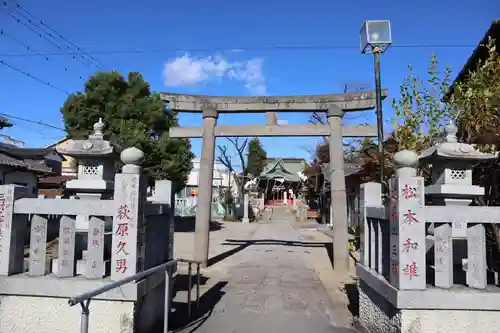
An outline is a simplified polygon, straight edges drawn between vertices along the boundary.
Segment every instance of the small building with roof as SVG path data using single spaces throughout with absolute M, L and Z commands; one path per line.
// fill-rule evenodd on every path
M 303 172 L 308 164 L 304 158 L 267 158 L 266 165 L 258 178 L 258 187 L 260 191 L 264 193 L 264 199 L 266 205 L 282 204 L 288 200 L 291 205 L 292 201 L 291 193 L 298 193 L 303 183 Z
M 38 194 L 39 179 L 49 175 L 55 175 L 60 174 L 61 166 L 64 157 L 52 148 L 22 148 L 0 143 L 0 180 L 1 184 L 13 184 L 26 186 L 33 195 Z
M 361 158 L 344 163 L 344 170 L 346 186 L 347 213 L 348 221 L 348 225 L 351 226 L 357 225 L 359 218 L 359 212 L 360 186 L 363 181 L 364 163 Z M 329 163 L 322 166 L 322 172 L 324 181 L 321 190 L 320 202 L 321 212 L 321 222 L 329 225 L 330 221 L 331 194 L 330 196 L 331 187 L 329 167 Z

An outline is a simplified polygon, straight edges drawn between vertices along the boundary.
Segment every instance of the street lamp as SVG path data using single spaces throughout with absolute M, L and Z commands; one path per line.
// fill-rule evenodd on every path
M 376 91 L 376 110 L 378 134 L 378 147 L 380 171 L 379 174 L 381 184 L 384 184 L 384 165 L 383 142 L 384 138 L 383 127 L 382 102 L 381 91 L 380 62 L 380 54 L 385 52 L 389 48 L 392 43 L 391 32 L 391 25 L 389 20 L 369 20 L 364 22 L 360 32 L 360 46 L 362 54 L 368 53 L 372 53 L 374 57 L 375 85 Z

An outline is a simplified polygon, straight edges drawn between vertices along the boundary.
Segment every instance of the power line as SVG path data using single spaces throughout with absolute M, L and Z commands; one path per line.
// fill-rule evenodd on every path
M 29 45 L 18 39 L 14 36 L 10 34 L 5 32 L 5 30 L 0 30 L 0 37 L 5 36 L 9 38 L 26 49 L 31 52 L 35 55 L 41 55 L 41 53 L 36 51 L 36 50 Z M 64 66 L 64 71 L 76 75 L 80 80 L 84 80 L 83 76 L 79 74 L 68 69 L 68 67 Z M 47 56 L 44 56 L 45 60 L 49 61 L 52 59 Z
M 14 9 L 12 12 L 5 12 L 10 17 L 17 23 L 22 25 L 34 34 L 43 39 L 61 51 L 65 48 L 70 50 L 73 48 L 65 43 L 66 39 L 59 34 L 55 36 L 50 32 L 47 31 L 39 25 L 33 22 L 30 18 L 25 15 Z M 97 64 L 92 64 L 92 61 L 88 59 L 80 52 L 81 48 L 77 48 L 78 52 L 70 51 L 69 52 L 73 53 L 73 59 L 79 61 L 86 66 L 90 68 L 90 66 L 94 65 L 98 67 L 100 66 Z M 19 5 L 15 5 L 24 11 L 37 20 L 42 21 L 33 16 L 33 15 Z M 11 7 L 6 1 L 2 1 L 4 7 Z M 47 56 L 47 54 L 42 54 L 42 56 Z M 61 42 L 58 38 L 64 40 Z M 43 24 L 44 27 L 47 26 L 46 24 Z
M 70 50 L 72 49 L 72 45 L 69 45 L 65 43 L 66 39 L 58 34 L 55 37 L 50 31 L 46 31 L 48 30 L 43 28 L 47 25 L 44 25 L 43 27 L 35 23 L 28 17 L 27 17 L 18 11 L 15 13 L 20 16 L 26 20 L 28 22 L 47 35 L 58 42 L 58 43 L 62 45 L 62 47 L 67 49 Z M 87 59 L 84 55 L 80 54 L 79 57 L 80 55 L 81 60 L 83 60 L 86 66 L 90 66 L 94 65 L 91 60 Z M 28 12 L 25 10 L 30 16 L 34 16 Z M 79 47 L 76 51 L 80 51 Z M 75 56 L 72 58 L 76 60 Z M 18 4 L 17 7 L 21 7 Z M 58 49 L 61 49 L 61 47 L 58 47 Z M 39 19 L 34 18 L 37 20 Z
M 21 20 L 12 14 L 10 13 L 6 13 L 6 14 L 19 24 L 23 25 L 25 27 L 34 34 L 43 39 L 54 46 L 59 49 L 61 49 L 61 47 L 53 41 L 45 36 L 41 33 Z
M 43 126 L 54 129 L 66 132 L 67 131 L 63 128 L 53 125 L 45 123 L 41 121 L 36 121 L 29 119 L 12 115 L 7 113 L 0 113 L 0 115 L 6 116 L 6 117 L 22 121 L 26 122 Z
M 102 55 L 149 54 L 157 53 L 178 52 L 204 52 L 227 51 L 261 51 L 268 50 L 277 51 L 300 50 L 322 50 L 345 49 L 359 49 L 359 45 L 271 45 L 265 46 L 230 47 L 193 48 L 172 48 L 150 49 L 113 50 L 108 50 L 86 51 L 87 54 Z M 468 48 L 475 47 L 478 45 L 466 44 L 414 44 L 412 45 L 394 45 L 390 48 L 403 49 L 428 48 Z M 79 55 L 79 52 L 54 52 L 50 53 L 44 53 L 39 56 L 58 56 Z M 35 56 L 31 54 L 17 53 L 13 53 L 9 54 L 0 54 L 0 56 L 9 57 L 24 57 Z
M 49 82 L 32 75 L 29 73 L 11 65 L 3 60 L 0 60 L 0 64 L 5 66 L 11 69 L 32 79 L 49 87 L 65 94 L 70 95 L 72 95 L 71 94 L 63 89 L 58 87 L 54 85 Z
M 81 52 L 84 56 L 88 56 L 91 59 L 97 64 L 100 65 L 100 62 L 94 57 L 90 55 L 75 44 L 67 39 L 63 36 L 57 31 L 35 16 L 26 9 L 17 3 L 15 6 L 22 11 L 28 15 L 32 18 L 38 21 L 40 25 L 41 25 L 53 33 L 68 44 L 76 49 Z

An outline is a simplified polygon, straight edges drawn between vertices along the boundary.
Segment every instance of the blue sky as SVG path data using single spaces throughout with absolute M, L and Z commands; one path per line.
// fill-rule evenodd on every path
M 360 27 L 365 19 L 388 19 L 392 21 L 393 47 L 382 57 L 382 82 L 391 94 L 384 104 L 384 118 L 389 119 L 392 115 L 390 100 L 397 92 L 410 63 L 423 75 L 431 52 L 436 52 L 442 64 L 450 64 L 456 71 L 461 68 L 499 11 L 498 0 L 452 0 L 438 1 L 422 0 L 417 3 L 391 0 L 370 1 L 366 0 L 346 1 L 313 0 L 292 2 L 255 0 L 250 2 L 222 0 L 209 1 L 193 0 L 178 1 L 86 0 L 61 1 L 7 0 L 12 4 L 19 4 L 70 41 L 93 55 L 105 70 L 117 70 L 124 74 L 130 71 L 141 71 L 154 90 L 215 95 L 250 95 L 264 92 L 270 95 L 288 95 L 340 93 L 345 83 L 362 83 L 373 87 L 373 58 L 368 55 L 361 55 L 358 48 Z M 84 80 L 98 68 L 76 60 L 72 56 L 14 57 L 7 54 L 29 53 L 23 42 L 35 53 L 62 52 L 9 16 L 10 10 L 2 1 L 0 5 L 0 60 L 65 91 L 72 92 L 82 89 Z M 59 110 L 67 95 L 0 64 L 0 112 L 63 127 Z M 63 137 L 63 131 L 21 121 L 14 120 L 15 126 L 3 132 L 31 146 L 43 146 Z M 309 158 L 318 138 L 263 138 L 268 155 Z M 219 118 L 219 124 L 265 123 L 263 115 L 224 115 Z M 351 45 L 355 47 L 323 49 L 286 49 L 258 48 L 277 45 Z M 279 118 L 295 124 L 308 122 L 307 114 L 280 114 Z M 201 115 L 186 115 L 181 117 L 181 125 L 201 125 Z M 466 47 L 427 47 L 415 48 L 397 47 L 403 45 L 460 44 Z M 364 117 L 346 120 L 350 123 L 374 122 L 373 112 L 367 112 Z M 194 152 L 199 155 L 200 140 L 192 140 Z M 138 49 L 148 50 L 143 53 L 111 52 L 107 51 L 129 51 Z

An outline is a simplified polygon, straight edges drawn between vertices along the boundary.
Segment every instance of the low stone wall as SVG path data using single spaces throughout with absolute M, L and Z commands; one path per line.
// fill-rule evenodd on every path
M 22 296 L 0 296 L 0 332 L 19 333 L 33 332 L 42 333 L 80 333 L 80 322 L 81 306 L 68 307 L 68 298 L 57 298 Z M 116 301 L 94 300 L 91 304 L 91 321 L 89 328 L 89 333 L 133 333 L 134 313 L 134 302 L 128 301 Z
M 462 333 L 481 332 L 500 333 L 500 290 L 497 286 L 486 291 L 457 286 L 454 290 L 434 288 L 423 290 L 412 290 L 406 291 L 396 289 L 376 273 L 357 264 L 357 273 L 360 278 L 358 286 L 359 296 L 359 323 L 368 333 L 441 333 L 445 332 Z
M 359 321 L 365 329 L 367 331 L 371 333 L 401 333 L 401 312 L 397 309 L 381 295 L 379 294 L 364 282 L 361 279 L 358 283 L 359 303 Z
M 101 287 L 111 282 L 109 279 L 88 280 L 79 276 L 65 279 L 59 279 L 53 275 L 48 275 L 40 277 L 31 277 L 26 274 L 13 275 L 15 276 L 0 277 L 0 332 L 19 333 L 31 332 L 44 333 L 80 333 L 81 308 L 78 304 L 72 307 L 68 306 L 68 299 L 78 294 Z M 165 276 L 162 271 L 136 284 L 129 284 L 109 291 L 91 300 L 90 305 L 90 316 L 89 333 L 147 333 L 158 321 L 163 320 L 165 301 Z

